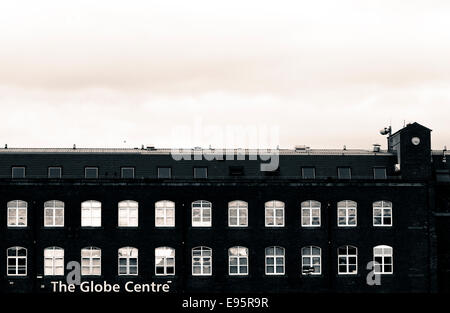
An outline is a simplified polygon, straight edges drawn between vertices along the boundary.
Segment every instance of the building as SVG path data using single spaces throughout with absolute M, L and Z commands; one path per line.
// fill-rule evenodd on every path
M 445 151 L 431 151 L 431 130 L 415 122 L 392 134 L 388 131 L 388 150 L 382 150 L 376 144 L 372 150 L 317 150 L 301 147 L 291 150 L 279 149 L 279 170 L 268 172 L 260 171 L 260 160 L 251 160 L 246 150 L 246 160 L 174 160 L 169 149 L 78 149 L 38 149 L 0 148 L 0 287 L 3 292 L 51 292 L 51 281 L 66 281 L 66 264 L 71 261 L 81 262 L 82 281 L 117 283 L 170 282 L 170 292 L 433 292 L 450 290 L 450 177 Z M 366 268 L 371 261 L 377 261 L 375 271 L 381 276 L 381 285 L 368 285 L 367 277 L 374 268 Z M 209 154 L 211 150 L 193 149 L 192 153 Z

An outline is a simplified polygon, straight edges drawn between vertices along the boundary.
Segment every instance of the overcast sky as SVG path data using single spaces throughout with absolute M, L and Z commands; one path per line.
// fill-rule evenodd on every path
M 416 0 L 356 1 L 230 1 L 148 1 L 81 1 L 16 0 L 0 2 L 0 142 L 13 147 L 69 147 L 75 143 L 80 147 L 132 147 L 151 144 L 160 147 L 218 146 L 221 141 L 203 136 L 193 141 L 182 135 L 174 136 L 174 128 L 181 125 L 192 128 L 197 124 L 224 128 L 235 125 L 272 126 L 279 128 L 279 146 L 288 148 L 301 143 L 316 148 L 370 148 L 373 143 L 385 144 L 385 139 L 377 132 L 391 122 L 395 131 L 405 122 L 418 121 L 433 130 L 433 148 L 440 149 L 450 141 L 450 1 Z

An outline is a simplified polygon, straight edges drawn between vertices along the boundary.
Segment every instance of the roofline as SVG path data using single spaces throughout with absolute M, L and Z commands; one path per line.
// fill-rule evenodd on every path
M 376 155 L 391 156 L 396 154 L 383 150 L 378 151 L 358 149 L 304 149 L 300 150 L 290 149 L 210 149 L 188 148 L 178 148 L 174 149 L 168 148 L 153 148 L 149 149 L 129 148 L 11 148 L 0 148 L 0 154 L 136 154 L 140 155 L 147 154 L 153 155 L 188 154 L 194 154 L 225 155 L 229 154 L 238 155 L 261 155 L 268 154 L 272 155 L 276 152 L 280 155 Z
M 430 131 L 430 132 L 433 130 L 416 122 L 413 123 L 407 124 L 406 126 L 398 130 L 394 133 L 389 136 L 393 136 L 395 135 L 404 129 L 411 126 L 417 125 L 426 129 Z

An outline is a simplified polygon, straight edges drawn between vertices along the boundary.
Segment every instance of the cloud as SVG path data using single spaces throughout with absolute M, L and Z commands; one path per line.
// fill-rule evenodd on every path
M 368 147 L 373 143 L 383 141 L 376 131 L 391 121 L 398 129 L 405 120 L 416 120 L 434 129 L 433 146 L 442 147 L 450 131 L 443 117 L 449 114 L 450 52 L 450 4 L 446 1 L 385 1 L 316 1 L 312 2 L 276 1 L 229 1 L 220 3 L 211 1 L 79 1 L 73 2 L 44 0 L 38 1 L 4 1 L 0 5 L 0 34 L 0 112 L 6 119 L 0 126 L 0 140 L 16 145 L 29 146 L 70 146 L 74 143 L 89 146 L 124 146 L 152 143 L 158 146 L 182 145 L 181 140 L 168 136 L 173 125 L 188 124 L 200 116 L 205 122 L 216 125 L 245 124 L 272 124 L 280 126 L 280 145 L 304 144 L 319 147 Z M 199 142 L 205 146 L 212 142 Z

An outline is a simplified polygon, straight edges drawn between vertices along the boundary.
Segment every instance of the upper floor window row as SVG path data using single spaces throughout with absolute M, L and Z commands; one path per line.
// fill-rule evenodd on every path
M 86 166 L 84 169 L 84 179 L 99 179 L 99 167 L 95 166 Z M 53 179 L 59 179 L 63 177 L 63 168 L 60 166 L 49 166 L 47 172 L 47 177 Z M 120 168 L 120 177 L 124 179 L 135 179 L 135 167 L 131 166 L 125 166 Z M 22 166 L 13 166 L 11 169 L 11 178 L 16 179 L 26 178 L 26 167 Z M 171 167 L 158 167 L 157 172 L 158 178 L 163 179 L 168 179 L 172 178 L 172 171 Z M 194 178 L 207 178 L 207 168 L 194 168 Z
M 99 167 L 95 166 L 86 166 L 84 169 L 84 179 L 99 179 Z M 135 166 L 124 166 L 120 168 L 120 177 L 124 179 L 135 179 Z M 11 169 L 11 177 L 15 179 L 26 178 L 26 166 L 13 166 Z M 63 170 L 61 166 L 50 166 L 48 169 L 48 178 L 59 179 L 63 177 Z M 351 167 L 337 167 L 337 179 L 352 179 L 352 171 Z M 172 179 L 172 167 L 157 167 L 157 177 L 160 179 Z M 193 177 L 196 179 L 208 179 L 208 167 L 193 167 Z M 315 167 L 302 167 L 300 175 L 304 179 L 316 179 L 316 171 Z M 386 167 L 374 167 L 372 170 L 373 179 L 379 180 L 380 179 L 387 179 Z M 229 169 L 229 176 L 244 176 L 244 168 L 242 167 L 231 166 Z
M 137 201 L 131 200 L 126 200 L 118 202 L 118 227 L 139 227 L 139 205 Z M 102 227 L 102 203 L 93 199 L 81 203 L 81 227 Z M 44 227 L 64 227 L 65 206 L 64 202 L 57 200 L 52 200 L 44 202 Z M 27 227 L 28 203 L 22 200 L 12 200 L 7 203 L 7 221 L 8 227 Z M 205 200 L 193 201 L 191 210 L 192 218 L 192 227 L 212 227 L 212 203 Z M 240 200 L 228 202 L 228 227 L 248 227 L 249 213 L 247 202 Z M 301 206 L 301 227 L 321 227 L 321 202 L 313 200 L 302 201 Z M 162 200 L 155 203 L 155 227 L 175 227 L 175 202 L 168 200 Z M 357 227 L 357 202 L 350 200 L 344 200 L 337 203 L 337 226 L 342 227 Z M 278 200 L 272 200 L 265 203 L 265 227 L 285 227 L 285 203 Z M 373 226 L 393 226 L 393 206 L 391 201 L 382 200 L 373 202 Z

